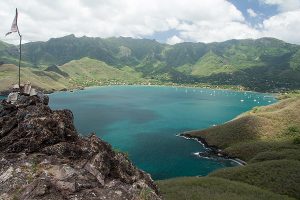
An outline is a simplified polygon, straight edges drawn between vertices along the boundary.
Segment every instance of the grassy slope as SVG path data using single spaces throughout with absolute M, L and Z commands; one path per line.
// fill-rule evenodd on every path
M 298 50 L 292 57 L 290 63 L 290 67 L 295 70 L 300 71 L 300 50 Z
M 270 38 L 262 38 L 257 40 L 231 40 L 220 43 L 213 43 L 207 44 L 207 48 L 204 55 L 197 58 L 197 62 L 191 63 L 192 73 L 193 75 L 204 76 L 209 75 L 213 73 L 228 72 L 233 72 L 239 70 L 248 68 L 257 67 L 270 66 L 275 64 L 286 65 L 287 68 L 289 66 L 285 62 L 285 58 L 292 61 L 291 67 L 295 66 L 299 67 L 299 50 L 297 53 L 297 45 L 290 45 L 279 40 Z M 208 67 L 211 70 L 207 70 Z M 290 53 L 292 55 L 290 58 Z M 180 66 L 178 69 L 180 70 Z
M 30 68 L 21 68 L 21 82 L 24 83 L 28 81 L 32 83 L 32 85 L 38 88 L 41 88 L 45 90 L 59 90 L 64 89 L 68 87 L 70 87 L 70 85 L 66 79 L 62 76 L 56 73 L 50 72 L 45 72 L 43 71 Z M 18 69 L 15 65 L 9 64 L 3 64 L 5 65 L 0 65 L 0 91 L 5 91 L 12 87 L 12 85 L 17 84 L 18 80 Z
M 266 200 L 268 199 L 277 200 L 293 199 L 286 196 L 275 194 L 266 190 L 247 184 L 234 181 L 229 181 L 225 179 L 212 177 L 185 177 L 183 178 L 179 178 L 161 181 L 158 181 L 157 183 L 160 189 L 161 194 L 165 200 L 255 200 Z
M 124 70 L 120 70 L 107 65 L 103 62 L 87 58 L 81 58 L 83 59 L 72 61 L 67 63 L 61 67 L 52 66 L 45 69 L 46 70 L 42 69 L 26 67 L 21 68 L 21 82 L 23 83 L 29 81 L 36 87 L 41 88 L 48 91 L 50 90 L 54 90 L 71 89 L 75 87 L 110 84 L 119 83 L 117 84 L 124 83 L 128 84 L 135 83 L 141 83 L 145 80 L 141 78 L 139 74 L 127 66 Z M 12 87 L 12 85 L 18 83 L 18 69 L 15 65 L 9 64 L 0 65 L 0 91 L 5 91 Z
M 238 167 L 228 168 L 219 170 L 210 174 L 208 178 L 200 179 L 194 178 L 188 179 L 191 188 L 198 188 L 199 191 L 204 191 L 209 194 L 215 199 L 225 199 L 231 196 L 231 190 L 224 189 L 234 181 L 240 182 L 235 189 L 242 191 L 243 194 L 248 194 L 245 189 L 242 183 L 283 195 L 287 195 L 294 198 L 300 199 L 300 117 L 299 113 L 300 109 L 300 101 L 299 92 L 292 93 L 294 94 L 281 96 L 282 100 L 275 104 L 263 107 L 258 107 L 222 125 L 210 128 L 205 130 L 192 132 L 188 134 L 197 137 L 205 138 L 208 144 L 217 146 L 223 149 L 227 153 L 232 156 L 241 158 L 247 161 L 249 165 Z M 177 195 L 183 197 L 187 195 L 188 199 L 198 199 L 196 195 L 190 194 L 192 190 L 185 186 L 186 179 L 179 179 L 176 181 L 170 180 L 159 182 L 163 195 L 170 200 L 172 195 Z M 212 178 L 221 178 L 224 182 L 223 191 L 218 189 L 217 183 L 212 184 L 207 182 Z M 249 198 L 241 196 L 240 200 Z M 251 196 L 250 198 L 258 199 L 260 198 Z M 261 199 L 276 199 L 270 198 L 264 197 Z M 249 195 L 255 195 L 250 192 Z
M 217 55 L 211 51 L 210 51 L 202 57 L 201 58 L 194 66 L 192 71 L 192 75 L 199 76 L 208 76 L 214 73 L 218 73 L 225 72 L 223 73 L 235 71 L 235 68 L 229 64 L 228 63 L 225 59 L 220 56 Z
M 272 105 L 263 107 L 258 107 L 222 125 L 214 127 L 204 130 L 191 133 L 192 136 L 200 136 L 206 140 L 208 144 L 217 146 L 223 149 L 228 153 L 233 156 L 241 158 L 247 161 L 249 161 L 260 153 L 268 151 L 281 151 L 282 155 L 282 150 L 287 149 L 299 151 L 299 145 L 294 144 L 294 140 L 300 136 L 300 117 L 299 113 L 300 107 L 300 97 L 295 97 L 284 100 Z
M 230 72 L 234 71 L 236 70 L 232 66 L 227 63 L 225 59 L 220 56 L 217 55 L 211 51 L 207 53 L 198 60 L 198 62 L 193 65 L 184 65 L 178 68 L 177 69 L 177 70 L 186 74 L 190 74 L 196 76 L 208 76 L 214 73 L 218 73 L 225 72 L 223 73 Z
M 300 198 L 300 170 L 300 161 L 292 160 L 271 160 L 273 161 L 268 161 L 251 164 L 247 165 L 243 167 L 237 167 L 219 170 L 210 174 L 209 177 L 217 177 L 246 183 L 268 190 L 272 191 L 276 193 L 288 195 L 294 197 L 298 199 Z
M 9 47 L 14 45 L 11 45 L 2 41 L 0 41 L 0 51 L 4 50 Z
M 59 68 L 63 71 L 69 74 L 71 82 L 73 82 L 79 85 L 86 86 L 97 85 L 105 83 L 114 82 L 120 82 L 128 84 L 132 83 L 136 83 L 143 80 L 143 79 L 139 77 L 137 73 L 128 72 L 128 67 L 124 71 L 112 67 L 101 61 L 96 60 L 85 57 L 79 60 L 75 60 L 65 64 Z
M 19 52 L 17 47 L 11 44 L 10 44 L 0 41 L 0 66 L 2 63 L 18 65 L 19 61 L 18 56 L 19 56 Z M 31 66 L 33 65 L 29 62 L 23 60 L 21 63 L 22 66 Z

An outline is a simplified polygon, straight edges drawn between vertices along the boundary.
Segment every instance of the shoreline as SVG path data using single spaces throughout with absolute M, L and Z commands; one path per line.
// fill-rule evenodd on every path
M 261 93 L 273 95 L 275 98 L 281 93 L 276 93 L 266 92 L 268 91 L 263 92 L 248 90 L 247 89 L 240 86 L 222 85 L 216 85 L 202 84 L 204 85 L 198 84 L 182 84 L 172 83 L 169 83 L 165 84 L 107 84 L 103 85 L 83 86 L 76 86 L 69 88 L 57 89 L 56 91 L 55 89 L 51 90 L 40 89 L 43 93 L 47 94 L 51 94 L 57 92 L 71 92 L 81 90 L 85 90 L 91 88 L 103 87 L 112 86 L 135 86 L 156 87 L 172 87 L 187 88 L 191 88 L 219 90 L 224 90 L 236 92 L 246 92 Z M 0 91 L 0 96 L 6 96 L 8 95 L 10 90 L 2 90 L 4 91 Z
M 217 86 L 209 85 L 194 85 L 186 84 L 188 85 L 183 84 L 179 84 L 174 83 L 170 84 L 128 84 L 120 84 L 102 85 L 98 85 L 92 86 L 82 87 L 82 89 L 78 89 L 76 88 L 72 90 L 83 90 L 91 88 L 103 87 L 110 86 L 136 86 L 155 87 L 172 87 L 177 88 L 175 87 L 182 88 L 189 88 L 206 89 L 219 90 L 223 90 L 235 92 L 246 92 L 257 93 L 273 95 L 274 97 L 280 93 L 263 92 L 256 91 L 252 90 L 240 89 L 234 88 L 238 86 L 228 86 L 229 88 L 226 87 L 226 85 L 215 85 Z M 69 89 L 65 91 L 71 91 L 72 89 L 69 90 Z
M 187 131 L 176 135 L 176 136 L 181 137 L 185 139 L 192 140 L 194 140 L 201 144 L 208 152 L 198 152 L 197 151 L 198 155 L 196 155 L 204 158 L 208 158 L 211 159 L 220 158 L 228 160 L 230 160 L 237 163 L 241 166 L 243 166 L 247 165 L 247 163 L 239 158 L 233 157 L 225 153 L 224 152 L 224 151 L 216 146 L 212 145 L 209 145 L 204 138 L 197 136 L 199 137 L 192 136 L 188 133 L 191 133 L 196 131 L 198 130 L 194 130 L 192 131 Z
M 55 90 L 47 91 L 43 91 L 47 94 L 51 94 L 57 92 L 72 92 L 82 90 L 86 90 L 96 88 L 108 87 L 119 86 L 131 86 L 150 87 L 161 87 L 186 88 L 193 89 L 191 88 L 200 89 L 204 89 L 219 90 L 223 90 L 235 92 L 245 92 L 258 93 L 263 94 L 270 95 L 277 99 L 277 98 L 280 93 L 261 92 L 248 90 L 242 90 L 231 88 L 214 87 L 204 86 L 200 86 L 194 85 L 196 86 L 184 85 L 171 85 L 167 84 L 163 85 L 153 84 L 150 85 L 146 84 L 113 84 L 111 85 L 99 85 L 83 87 L 74 88 L 70 89 Z M 1 96 L 1 91 L 0 94 Z

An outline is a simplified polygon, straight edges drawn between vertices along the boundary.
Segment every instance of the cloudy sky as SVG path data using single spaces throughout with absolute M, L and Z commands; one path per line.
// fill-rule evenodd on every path
M 74 34 L 78 37 L 83 36 L 102 37 L 123 36 L 154 39 L 160 42 L 172 44 L 186 41 L 199 42 L 213 42 L 224 41 L 230 39 L 238 39 L 268 37 L 274 37 L 292 43 L 300 44 L 300 0 L 25 0 L 0 0 L 0 40 L 10 43 L 16 43 L 18 39 L 17 34 L 12 34 L 6 37 L 4 35 L 9 31 L 14 15 L 16 6 L 19 11 L 19 28 L 23 36 L 25 42 L 36 41 L 45 41 L 51 38 L 64 36 L 70 34 Z

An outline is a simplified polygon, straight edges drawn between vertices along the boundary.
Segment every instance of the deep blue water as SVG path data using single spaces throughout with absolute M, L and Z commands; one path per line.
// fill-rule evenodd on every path
M 192 153 L 206 150 L 200 144 L 193 140 L 187 140 L 175 135 L 184 131 L 207 128 L 215 124 L 221 124 L 250 109 L 255 106 L 266 105 L 277 101 L 268 95 L 259 93 L 243 92 L 237 92 L 225 90 L 215 90 L 194 88 L 157 87 L 135 86 L 110 86 L 106 87 L 89 88 L 85 90 L 70 92 L 58 92 L 50 95 L 50 106 L 55 109 L 67 108 L 72 110 L 74 114 L 76 127 L 82 135 L 86 135 L 92 132 L 96 132 L 99 137 L 113 145 L 113 147 L 122 151 L 128 152 L 130 159 L 140 168 L 151 174 L 154 179 L 164 179 L 173 177 L 184 176 L 205 175 L 217 169 L 237 165 L 233 161 L 227 160 L 214 160 L 197 157 Z

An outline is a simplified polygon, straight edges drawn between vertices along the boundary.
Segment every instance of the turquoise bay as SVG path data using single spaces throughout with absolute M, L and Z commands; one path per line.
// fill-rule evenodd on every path
M 215 160 L 197 157 L 193 153 L 206 150 L 199 143 L 193 140 L 187 140 L 176 135 L 185 131 L 207 128 L 214 125 L 223 123 L 256 106 L 267 105 L 276 101 L 272 96 L 266 94 L 249 92 L 238 92 L 226 90 L 216 90 L 196 88 L 191 88 L 132 86 L 109 86 L 107 87 L 98 87 L 72 92 L 57 92 L 50 95 L 50 106 L 54 109 L 69 109 L 73 111 L 75 124 L 76 127 L 82 135 L 87 135 L 93 131 L 101 138 L 111 144 L 114 148 L 128 153 L 130 158 L 138 167 L 151 174 L 154 179 L 164 179 L 173 177 L 184 176 L 206 175 L 211 172 L 220 168 L 238 165 L 234 162 L 229 160 Z

